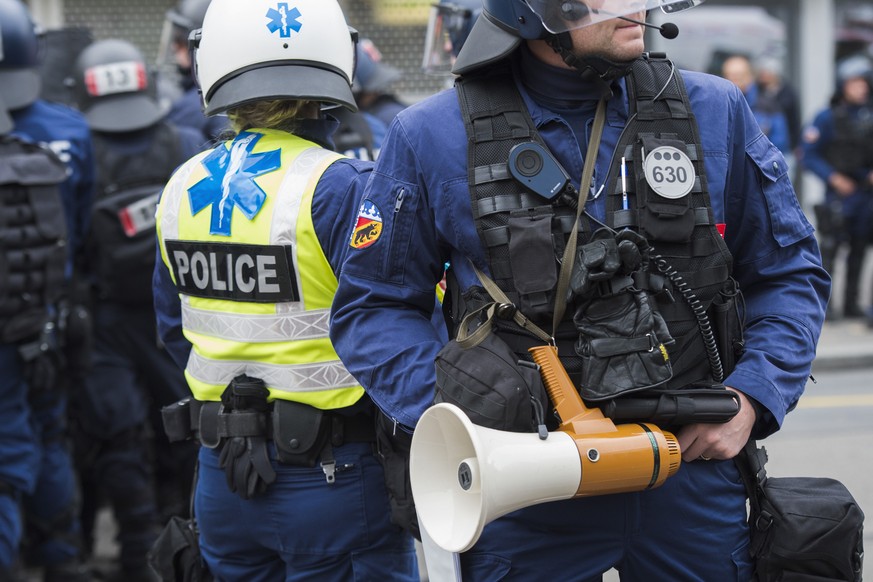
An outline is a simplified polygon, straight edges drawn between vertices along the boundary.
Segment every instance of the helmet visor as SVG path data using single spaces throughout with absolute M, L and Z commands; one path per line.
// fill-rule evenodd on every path
M 527 5 L 540 19 L 547 30 L 555 34 L 592 25 L 613 18 L 630 15 L 649 10 L 659 8 L 665 13 L 670 14 L 688 9 L 703 3 L 706 0 L 524 0 Z
M 472 11 L 468 8 L 453 4 L 442 3 L 432 5 L 426 33 L 422 65 L 424 72 L 432 74 L 448 74 L 463 43 L 471 28 Z

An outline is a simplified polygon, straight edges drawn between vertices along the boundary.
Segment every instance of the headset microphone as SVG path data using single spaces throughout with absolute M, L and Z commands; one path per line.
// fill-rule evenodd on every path
M 679 29 L 675 24 L 668 22 L 660 26 L 642 21 L 640 21 L 623 16 L 617 16 L 616 18 L 640 25 L 646 27 L 657 29 L 665 39 L 675 39 L 679 33 Z

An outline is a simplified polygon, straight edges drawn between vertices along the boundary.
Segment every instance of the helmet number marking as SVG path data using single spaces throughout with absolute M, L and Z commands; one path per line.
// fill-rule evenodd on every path
M 119 93 L 143 91 L 147 85 L 145 68 L 142 63 L 134 61 L 126 61 L 95 66 L 88 68 L 85 73 L 85 82 L 88 93 L 92 96 L 99 97 Z

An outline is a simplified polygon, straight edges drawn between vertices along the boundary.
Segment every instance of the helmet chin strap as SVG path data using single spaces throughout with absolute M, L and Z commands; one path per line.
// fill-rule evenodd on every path
M 611 82 L 628 74 L 634 61 L 614 61 L 598 55 L 589 55 L 581 57 L 572 52 L 572 41 L 569 32 L 563 32 L 552 36 L 545 40 L 553 50 L 562 58 L 565 63 L 578 71 L 584 80 L 588 81 L 600 86 L 603 95 L 610 95 L 612 91 L 610 86 Z

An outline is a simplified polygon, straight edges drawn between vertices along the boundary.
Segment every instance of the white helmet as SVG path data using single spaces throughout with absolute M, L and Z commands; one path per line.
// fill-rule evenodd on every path
M 191 34 L 195 51 L 195 72 L 203 97 L 206 115 L 211 115 L 248 102 L 272 99 L 303 99 L 333 103 L 357 110 L 351 88 L 355 55 L 355 32 L 349 28 L 337 0 L 212 0 L 206 13 L 202 29 Z

